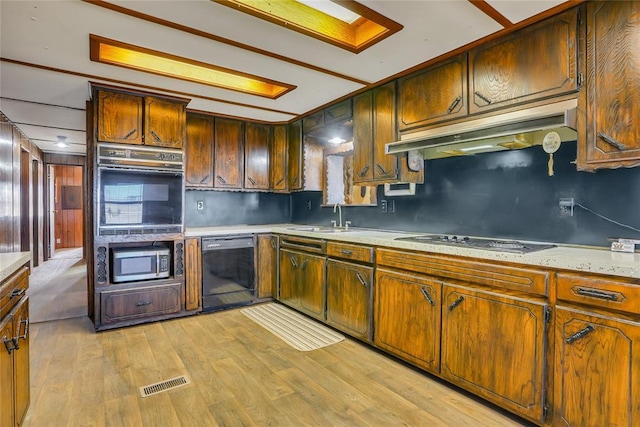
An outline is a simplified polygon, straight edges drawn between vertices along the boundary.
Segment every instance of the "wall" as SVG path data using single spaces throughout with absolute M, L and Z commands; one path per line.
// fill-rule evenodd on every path
M 599 246 L 609 246 L 608 237 L 627 237 L 640 239 L 640 233 L 611 223 L 577 206 L 573 217 L 561 215 L 558 203 L 561 197 L 574 197 L 576 202 L 600 214 L 640 229 L 640 168 L 611 170 L 602 170 L 595 173 L 577 172 L 574 162 L 576 156 L 576 142 L 563 144 L 558 152 L 554 154 L 555 174 L 551 178 L 547 174 L 548 155 L 539 147 L 513 151 L 425 161 L 425 184 L 417 185 L 416 196 L 388 197 L 383 194 L 381 185 L 378 189 L 378 200 L 394 201 L 396 212 L 383 214 L 378 207 L 343 207 L 343 217 L 357 226 L 434 233 L 531 240 Z M 322 192 L 305 192 L 292 195 L 292 223 L 329 225 L 337 217 L 332 208 L 321 208 Z M 313 208 L 308 209 L 309 200 Z
M 242 224 L 263 224 L 286 223 L 290 222 L 290 198 L 289 194 L 265 193 L 231 192 L 227 192 L 192 190 L 186 190 L 185 221 L 186 227 L 197 227 Z M 196 211 L 196 204 L 199 200 L 204 202 L 204 210 Z
M 83 169 L 81 166 L 73 166 L 53 165 L 52 167 L 55 190 L 55 197 L 54 201 L 55 211 L 54 217 L 55 221 L 54 227 L 56 240 L 54 245 L 55 249 L 83 247 L 83 203 L 82 199 Z M 77 197 L 80 200 L 79 209 L 65 208 L 63 203 L 65 196 L 68 200 L 70 197 L 67 193 L 74 187 L 79 190 Z

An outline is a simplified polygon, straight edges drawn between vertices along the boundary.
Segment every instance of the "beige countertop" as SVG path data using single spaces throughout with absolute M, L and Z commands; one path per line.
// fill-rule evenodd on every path
M 436 254 L 443 254 L 514 263 L 533 266 L 609 275 L 640 279 L 640 253 L 626 253 L 612 252 L 606 248 L 594 248 L 565 245 L 526 254 L 517 254 L 454 246 L 402 241 L 394 240 L 400 237 L 423 235 L 428 233 L 362 229 L 356 228 L 347 232 L 329 232 L 311 231 L 312 226 L 293 224 L 255 225 L 240 225 L 216 227 L 190 228 L 186 231 L 185 236 L 209 236 L 250 233 L 266 233 L 270 232 L 355 243 L 426 252 Z
M 4 280 L 18 270 L 21 266 L 30 261 L 31 257 L 29 252 L 13 252 L 11 253 L 0 253 L 0 281 Z

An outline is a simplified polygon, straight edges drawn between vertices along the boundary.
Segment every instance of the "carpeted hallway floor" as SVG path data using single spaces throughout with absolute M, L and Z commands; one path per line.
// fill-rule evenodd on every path
M 35 323 L 83 316 L 87 316 L 86 261 L 82 259 L 82 248 L 58 249 L 52 258 L 32 270 L 30 278 L 30 285 L 28 293 L 30 298 L 30 322 Z

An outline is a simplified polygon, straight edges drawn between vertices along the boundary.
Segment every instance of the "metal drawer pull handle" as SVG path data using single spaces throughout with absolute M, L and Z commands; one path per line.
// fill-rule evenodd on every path
M 359 177 L 363 177 L 367 174 L 369 167 L 369 166 L 365 166 L 361 171 L 359 175 L 361 176 Z
M 17 348 L 13 339 L 9 339 L 5 336 L 3 336 L 2 340 L 3 340 L 5 347 L 8 353 L 10 354 L 13 352 L 11 351 L 17 350 Z
M 480 93 L 478 91 L 474 92 L 476 96 L 477 96 L 488 104 L 491 104 L 492 102 L 491 100 L 484 96 Z
M 275 185 L 277 186 L 281 184 L 283 182 L 284 178 L 280 178 L 276 183 Z
M 298 265 L 296 259 L 292 256 L 289 257 L 291 263 L 294 268 L 297 268 Z
M 150 133 L 156 140 L 158 142 L 162 142 L 162 139 L 154 132 L 156 131 L 151 130 Z
M 140 307 L 148 305 L 151 305 L 151 301 L 142 301 L 144 302 L 139 302 L 135 304 L 137 305 L 135 306 Z
M 203 183 L 209 180 L 209 176 L 211 175 L 207 174 L 201 181 L 200 179 L 200 183 Z
M 451 311 L 463 302 L 464 298 L 463 296 L 460 296 L 452 303 L 448 306 L 448 311 Z
M 384 175 L 385 176 L 390 174 L 378 163 L 377 162 L 376 167 L 378 170 L 380 175 Z
M 227 182 L 219 175 L 217 175 L 217 180 L 222 184 L 227 184 Z
M 622 151 L 627 149 L 626 145 L 623 144 L 619 142 L 612 137 L 602 132 L 598 132 L 598 137 L 599 137 L 607 143 L 615 147 L 619 150 Z
M 430 296 L 425 287 L 421 287 L 421 291 L 426 300 L 433 306 L 434 305 L 434 301 L 433 300 Z
M 566 342 L 567 344 L 571 344 L 575 341 L 580 339 L 584 337 L 595 330 L 595 329 L 592 325 L 588 325 L 588 326 L 572 335 L 568 338 L 567 337 Z
M 305 269 L 307 264 L 307 260 L 304 260 L 302 263 L 300 268 L 304 270 Z
M 579 287 L 577 290 L 577 293 L 584 296 L 607 300 L 614 301 L 618 301 L 618 295 L 616 294 L 594 289 L 587 288 L 583 288 Z
M 124 138 L 125 140 L 130 138 L 135 132 L 136 134 L 137 129 L 135 129 L 131 130 L 128 134 L 126 134 Z
M 367 287 L 368 285 L 368 284 L 359 272 L 356 271 L 355 273 L 362 286 Z
M 21 335 L 19 335 L 15 338 L 18 340 L 20 339 L 27 340 L 28 333 L 29 329 L 29 320 L 28 316 L 25 320 L 21 320 L 19 324 L 18 330 L 18 334 L 20 331 L 20 327 L 23 323 L 24 325 L 24 333 Z
M 247 178 L 252 185 L 255 185 L 256 183 L 256 181 L 251 177 L 247 177 Z
M 273 239 L 270 239 L 270 244 L 273 249 L 276 249 L 276 245 Z
M 345 249 L 341 249 L 341 253 L 347 255 L 352 255 L 352 251 L 350 250 Z
M 26 290 L 25 288 L 21 288 L 19 289 L 15 289 L 11 292 L 10 297 L 10 299 L 15 298 L 13 297 L 21 296 L 25 294 Z
M 461 101 L 461 97 L 457 97 L 452 103 L 448 109 L 447 110 L 447 114 L 450 114 L 456 107 L 460 102 Z

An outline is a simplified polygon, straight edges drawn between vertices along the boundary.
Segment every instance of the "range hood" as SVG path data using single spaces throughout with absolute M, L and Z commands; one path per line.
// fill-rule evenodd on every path
M 543 139 L 548 132 L 555 131 L 560 135 L 561 141 L 577 140 L 576 119 L 577 99 L 571 99 L 496 115 L 478 118 L 402 135 L 401 141 L 385 144 L 386 154 L 399 154 L 407 152 L 419 152 L 426 160 L 446 157 L 529 147 L 542 144 Z

